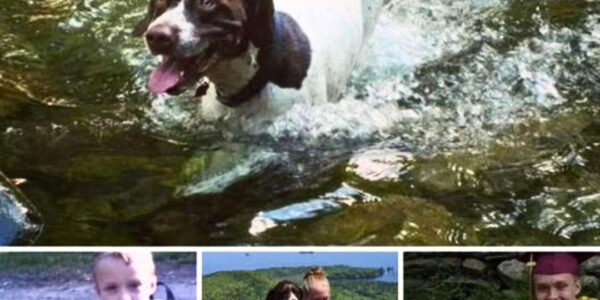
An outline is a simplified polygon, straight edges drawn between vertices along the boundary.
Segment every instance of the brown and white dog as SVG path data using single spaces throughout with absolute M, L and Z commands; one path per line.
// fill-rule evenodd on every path
M 270 290 L 265 300 L 302 300 L 303 296 L 302 290 L 294 283 L 287 280 L 283 280 L 278 282 L 275 287 Z
M 204 76 L 214 85 L 207 91 L 202 103 L 203 114 L 231 115 L 233 111 L 243 111 L 244 115 L 277 113 L 299 101 L 306 103 L 320 103 L 337 100 L 344 88 L 367 37 L 373 29 L 384 0 L 150 0 L 148 15 L 136 28 L 135 33 L 144 36 L 149 49 L 155 55 L 162 55 L 162 63 L 150 74 L 149 89 L 155 93 L 177 94 L 192 87 Z

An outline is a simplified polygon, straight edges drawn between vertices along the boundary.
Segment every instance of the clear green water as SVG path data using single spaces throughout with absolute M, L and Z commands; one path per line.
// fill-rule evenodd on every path
M 10 177 L 28 180 L 19 187 L 42 214 L 45 226 L 38 245 L 281 245 L 285 244 L 460 245 L 586 245 L 600 244 L 600 125 L 598 121 L 600 44 L 599 3 L 595 1 L 396 1 L 388 8 L 360 69 L 353 76 L 348 95 L 339 103 L 313 108 L 297 106 L 257 136 L 236 131 L 234 126 L 201 120 L 196 114 L 197 101 L 184 97 L 162 98 L 149 95 L 144 84 L 154 61 L 144 48 L 143 42 L 130 36 L 131 29 L 145 11 L 146 1 L 35 0 L 0 2 L 0 170 Z M 260 212 L 273 222 L 274 227 L 248 233 Z M 352 186 L 353 192 L 337 190 L 344 185 Z

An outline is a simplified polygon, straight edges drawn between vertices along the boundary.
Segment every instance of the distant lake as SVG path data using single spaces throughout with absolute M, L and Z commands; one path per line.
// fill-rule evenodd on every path
M 387 268 L 391 267 L 393 270 L 387 272 L 375 280 L 387 282 L 397 282 L 398 278 L 398 260 L 396 252 L 371 252 L 367 253 L 353 252 L 284 252 L 204 252 L 202 262 L 203 275 L 207 275 L 221 271 L 246 270 L 253 270 L 277 267 L 325 266 L 338 265 L 343 265 L 355 267 Z

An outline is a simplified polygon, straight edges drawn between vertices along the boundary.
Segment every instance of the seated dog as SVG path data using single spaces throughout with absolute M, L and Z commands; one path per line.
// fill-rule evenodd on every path
M 302 291 L 296 284 L 287 280 L 283 280 L 279 282 L 274 288 L 270 290 L 265 300 L 301 300 L 303 296 Z
M 205 112 L 231 112 L 230 106 L 251 114 L 258 111 L 275 113 L 287 108 L 294 102 L 321 103 L 338 99 L 349 77 L 367 37 L 372 31 L 384 0 L 150 0 L 147 17 L 136 27 L 135 34 L 143 35 L 152 54 L 162 56 L 162 63 L 150 74 L 148 87 L 153 93 L 178 94 L 192 87 L 204 76 L 215 86 L 209 89 L 202 101 L 202 107 Z

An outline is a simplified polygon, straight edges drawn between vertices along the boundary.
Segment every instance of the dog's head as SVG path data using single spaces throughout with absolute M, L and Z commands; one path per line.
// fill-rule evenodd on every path
M 302 300 L 302 290 L 294 283 L 287 280 L 283 280 L 278 282 L 276 286 L 270 290 L 267 296 L 266 300 Z
M 135 35 L 144 37 L 152 55 L 163 55 L 163 62 L 151 73 L 149 85 L 151 91 L 158 93 L 166 92 L 172 94 L 177 94 L 198 81 L 211 66 L 220 59 L 235 57 L 246 50 L 250 42 L 259 48 L 269 45 L 272 37 L 274 10 L 272 0 L 150 0 L 147 16 L 137 25 L 134 31 Z

